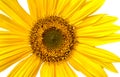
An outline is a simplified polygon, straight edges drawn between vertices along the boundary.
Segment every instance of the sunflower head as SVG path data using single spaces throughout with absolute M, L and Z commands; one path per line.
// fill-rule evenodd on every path
M 30 33 L 31 34 L 30 37 L 30 43 L 34 53 L 36 53 L 43 61 L 54 62 L 64 60 L 69 56 L 69 54 L 71 51 L 73 47 L 75 41 L 74 30 L 72 26 L 71 25 L 70 26 L 68 22 L 61 18 L 56 16 L 52 16 L 48 17 L 44 18 L 46 19 L 41 19 L 35 24 Z

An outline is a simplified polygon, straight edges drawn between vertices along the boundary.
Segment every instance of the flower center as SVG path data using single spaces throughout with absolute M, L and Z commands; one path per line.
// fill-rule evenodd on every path
M 39 56 L 41 60 L 49 62 L 56 62 L 65 60 L 69 57 L 73 47 L 75 41 L 74 40 L 74 36 L 73 27 L 70 25 L 63 19 L 59 17 L 55 16 L 49 16 L 51 17 L 47 17 L 43 19 L 38 20 L 37 23 L 35 23 L 31 31 L 30 40 L 31 47 L 33 51 L 33 53 L 34 53 L 38 56 Z
M 43 36 L 43 43 L 46 47 L 50 49 L 54 49 L 60 47 L 62 44 L 64 40 L 64 35 L 63 37 L 62 32 L 54 27 L 50 28 L 44 31 L 42 38 Z

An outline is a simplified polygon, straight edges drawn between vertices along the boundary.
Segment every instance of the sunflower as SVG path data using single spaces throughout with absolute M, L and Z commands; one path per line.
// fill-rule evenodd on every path
M 77 77 L 77 76 L 73 70 L 74 69 L 75 69 L 80 72 L 82 72 L 85 76 L 90 77 L 107 77 L 107 75 L 104 70 L 104 68 L 114 72 L 118 72 L 117 71 L 112 63 L 115 62 L 120 62 L 120 58 L 114 54 L 106 50 L 95 47 L 97 46 L 109 43 L 120 41 L 120 34 L 116 33 L 120 28 L 120 27 L 113 23 L 118 19 L 116 17 L 110 16 L 106 14 L 98 14 L 94 15 L 93 13 L 103 5 L 104 1 L 105 0 L 27 0 L 28 5 L 30 12 L 31 13 L 28 13 L 22 8 L 18 2 L 18 0 L 0 0 L 0 10 L 1 10 L 7 15 L 0 14 L 0 27 L 5 29 L 6 31 L 1 30 L 0 33 L 0 72 L 1 72 L 13 64 L 19 61 L 20 61 L 10 73 L 7 77 L 35 77 L 38 72 L 39 68 L 40 70 L 40 77 Z

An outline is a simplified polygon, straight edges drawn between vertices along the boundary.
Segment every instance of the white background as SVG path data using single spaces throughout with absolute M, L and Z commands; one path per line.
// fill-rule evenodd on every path
M 117 16 L 119 19 L 116 23 L 117 24 L 119 24 L 120 26 L 120 0 L 106 0 L 105 4 L 95 13 L 105 13 L 110 15 Z M 120 42 L 116 43 L 114 43 L 101 46 L 98 47 L 100 47 L 108 50 L 116 54 L 116 55 L 120 56 Z M 120 77 L 120 63 L 114 63 L 114 64 L 117 69 L 119 73 L 114 73 L 109 71 L 105 69 L 106 73 L 107 71 L 108 77 Z M 0 72 L 0 77 L 7 77 L 8 73 L 13 69 L 13 66 L 14 68 L 17 63 L 13 65 L 4 71 L 2 72 Z M 19 0 L 20 4 L 25 8 L 28 13 L 29 11 L 27 7 L 27 4 L 25 0 Z M 84 75 L 79 72 L 75 71 L 79 76 L 80 77 L 86 77 Z M 38 73 L 37 77 L 40 77 L 40 73 Z

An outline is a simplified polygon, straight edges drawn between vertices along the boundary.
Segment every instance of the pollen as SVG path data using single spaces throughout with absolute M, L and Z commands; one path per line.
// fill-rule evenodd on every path
M 30 44 L 33 51 L 33 53 L 34 53 L 38 56 L 39 56 L 41 60 L 49 62 L 56 62 L 60 61 L 65 60 L 70 56 L 70 52 L 71 53 L 75 42 L 74 29 L 70 24 L 69 26 L 69 23 L 62 18 L 61 17 L 53 16 L 49 16 L 51 17 L 47 17 L 43 19 L 41 19 L 36 22 L 31 30 L 30 35 L 31 33 L 30 38 Z

